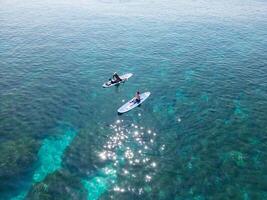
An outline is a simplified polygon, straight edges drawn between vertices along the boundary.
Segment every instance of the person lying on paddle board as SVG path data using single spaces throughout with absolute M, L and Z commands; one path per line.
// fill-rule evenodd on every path
M 113 78 L 111 81 L 112 84 L 117 83 L 121 81 L 122 81 L 122 80 L 116 72 L 114 73 L 112 78 Z
M 133 100 L 132 99 L 131 103 L 139 103 L 141 100 L 140 93 L 141 92 L 137 91 L 135 96 Z

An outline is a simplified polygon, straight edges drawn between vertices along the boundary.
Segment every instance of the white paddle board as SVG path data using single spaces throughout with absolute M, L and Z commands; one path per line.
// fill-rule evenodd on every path
M 133 74 L 132 73 L 129 73 L 122 75 L 119 77 L 123 80 L 122 81 L 114 83 L 113 83 L 110 81 L 107 82 L 103 84 L 104 89 L 105 88 L 108 88 L 113 86 L 118 85 L 121 83 L 123 83 L 129 79 L 129 78 L 133 76 Z
M 152 93 L 148 92 L 147 92 L 140 94 L 140 102 L 136 102 L 135 99 L 136 98 L 131 99 L 130 101 L 126 103 L 118 109 L 118 113 L 120 113 L 121 114 L 129 111 L 143 103 L 150 95 Z

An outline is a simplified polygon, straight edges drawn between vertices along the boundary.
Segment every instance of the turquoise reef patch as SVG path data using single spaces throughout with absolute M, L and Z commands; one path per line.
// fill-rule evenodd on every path
M 64 135 L 53 138 L 45 139 L 38 153 L 38 157 L 40 165 L 33 175 L 33 178 L 34 182 L 39 182 L 43 180 L 47 175 L 54 172 L 58 169 L 61 168 L 62 157 L 66 148 L 67 148 L 74 138 L 76 134 L 75 130 L 69 129 L 68 129 Z
M 235 109 L 234 111 L 234 115 L 235 115 L 240 118 L 242 119 L 246 119 L 248 117 L 248 113 L 247 115 L 246 111 L 241 105 L 240 101 L 236 100 L 234 100 Z
M 75 130 L 71 128 L 67 128 L 64 135 L 61 135 L 57 136 L 47 139 L 44 140 L 40 149 L 39 148 L 38 156 L 38 160 L 39 166 L 35 171 L 32 178 L 32 183 L 30 184 L 28 189 L 23 191 L 17 196 L 11 199 L 14 200 L 20 200 L 25 199 L 25 198 L 28 193 L 28 191 L 33 184 L 38 183 L 42 181 L 46 178 L 46 176 L 53 173 L 57 170 L 61 168 L 62 158 L 66 148 L 68 147 L 76 135 L 76 131 Z
M 99 175 L 92 178 L 93 179 L 87 180 L 82 180 L 82 182 L 84 186 L 88 192 L 88 200 L 96 200 L 100 198 L 100 196 L 110 188 L 113 183 L 114 185 L 117 176 L 116 174 L 116 170 L 113 169 L 109 167 L 105 167 L 107 168 L 102 169 Z

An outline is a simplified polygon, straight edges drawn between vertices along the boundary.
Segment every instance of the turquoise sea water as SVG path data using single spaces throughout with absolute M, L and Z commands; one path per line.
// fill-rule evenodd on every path
M 104 199 L 172 199 L 176 200 L 189 199 L 267 199 L 267 15 L 267 2 L 262 0 L 224 0 L 220 1 L 206 0 L 180 0 L 147 1 L 133 0 L 58 0 L 30 1 L 2 0 L 0 4 L 0 199 L 83 199 L 87 200 Z M 136 90 L 151 92 L 151 97 L 141 106 L 123 115 L 117 115 L 117 109 L 134 95 Z M 118 87 L 103 89 L 102 84 L 115 72 L 122 73 L 132 72 L 134 76 L 126 83 Z

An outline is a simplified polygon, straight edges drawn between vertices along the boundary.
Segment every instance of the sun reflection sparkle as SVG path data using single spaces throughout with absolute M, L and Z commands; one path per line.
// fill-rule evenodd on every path
M 144 181 L 144 184 L 149 184 L 152 180 L 154 175 L 157 168 L 157 165 L 155 161 L 152 156 L 156 147 L 156 138 L 157 134 L 150 129 L 147 129 L 142 126 L 133 123 L 128 126 L 127 127 L 127 123 L 123 123 L 123 120 L 117 120 L 109 126 L 113 133 L 108 139 L 103 147 L 103 150 L 99 154 L 99 158 L 104 161 L 108 160 L 108 161 L 112 163 L 114 170 L 106 169 L 105 173 L 119 173 L 123 178 L 127 182 L 122 182 L 123 184 L 113 186 L 113 191 L 116 192 L 122 193 L 126 191 L 135 193 L 139 195 L 144 193 L 144 188 L 136 188 L 131 186 L 131 179 L 140 179 Z M 148 173 L 144 171 L 136 171 L 136 166 L 141 167 L 142 170 L 149 169 Z M 165 150 L 165 145 L 161 145 L 158 150 Z

